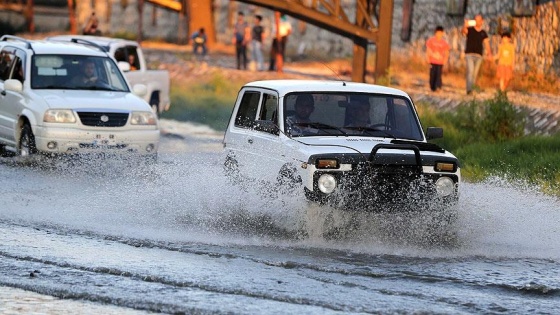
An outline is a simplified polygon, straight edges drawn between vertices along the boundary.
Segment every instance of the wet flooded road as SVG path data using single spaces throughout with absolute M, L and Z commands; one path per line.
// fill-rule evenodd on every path
M 43 168 L 14 164 L 4 159 L 0 165 L 0 313 L 26 314 L 39 303 L 36 313 L 132 314 L 150 312 L 180 313 L 315 314 L 346 313 L 534 313 L 555 314 L 560 304 L 560 201 L 521 187 L 515 187 L 497 180 L 489 183 L 463 185 L 461 193 L 459 242 L 452 247 L 416 242 L 423 226 L 401 226 L 402 221 L 391 224 L 379 216 L 362 216 L 359 228 L 343 238 L 326 239 L 310 231 L 319 229 L 310 220 L 303 197 L 269 197 L 257 187 L 232 186 L 222 174 L 220 163 L 220 135 L 191 126 L 166 122 L 171 134 L 165 137 L 159 162 L 155 165 L 135 167 L 118 161 L 88 162 L 78 165 L 58 164 Z M 400 228 L 402 233 L 387 233 Z

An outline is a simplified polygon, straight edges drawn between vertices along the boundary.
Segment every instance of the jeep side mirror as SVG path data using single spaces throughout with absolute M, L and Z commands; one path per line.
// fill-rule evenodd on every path
M 426 136 L 428 140 L 435 139 L 443 138 L 443 128 L 439 127 L 428 127 L 427 130 Z
M 279 134 L 279 129 L 276 123 L 270 120 L 258 120 L 254 122 L 253 129 L 259 131 L 261 131 L 277 135 Z
M 144 97 L 147 93 L 147 89 L 146 85 L 142 84 L 135 84 L 133 87 L 132 91 L 134 95 L 141 97 Z

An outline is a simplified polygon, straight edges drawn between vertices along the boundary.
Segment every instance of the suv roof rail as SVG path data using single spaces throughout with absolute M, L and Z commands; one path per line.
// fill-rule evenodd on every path
M 26 43 L 26 48 L 31 49 L 32 49 L 31 42 L 28 40 L 21 37 L 10 35 L 3 35 L 0 39 L 0 41 L 6 41 L 10 40 L 23 42 Z
M 107 53 L 108 51 L 105 47 L 96 43 L 92 41 L 80 38 L 70 37 L 72 38 L 62 38 L 50 37 L 46 40 L 53 41 L 65 42 L 69 41 L 73 43 L 77 43 L 86 45 L 94 47 L 98 49 L 103 52 Z

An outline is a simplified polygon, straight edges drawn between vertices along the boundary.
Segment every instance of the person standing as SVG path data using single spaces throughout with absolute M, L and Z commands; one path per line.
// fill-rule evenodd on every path
M 499 81 L 499 88 L 501 92 L 505 92 L 512 78 L 515 59 L 515 47 L 511 41 L 511 34 L 508 32 L 504 32 L 501 37 L 501 42 L 499 46 L 497 55 L 498 61 L 497 73 L 496 74 Z
M 99 21 L 96 16 L 94 11 L 91 16 L 89 18 L 82 32 L 84 36 L 85 35 L 97 36 L 101 36 L 102 34 L 98 27 L 99 27 Z
M 489 59 L 492 59 L 492 54 L 489 42 L 489 38 L 483 27 L 484 21 L 482 15 L 478 14 L 475 17 L 474 22 L 467 20 L 464 21 L 462 32 L 466 37 L 466 43 L 465 54 L 467 70 L 466 73 L 466 88 L 467 94 L 471 94 L 477 78 L 483 59 L 483 54 L 485 49 Z
M 263 41 L 265 37 L 264 29 L 261 24 L 262 20 L 262 15 L 256 15 L 255 18 L 254 25 L 252 29 L 251 35 L 252 41 L 251 40 L 252 45 L 251 49 L 252 53 L 252 60 L 257 63 L 257 70 L 260 71 L 264 70 L 263 51 L 262 52 L 263 46 L 262 48 Z
M 430 65 L 430 87 L 431 91 L 435 92 L 439 89 L 440 91 L 442 87 L 442 71 L 443 67 L 448 60 L 450 47 L 446 40 L 443 38 L 444 34 L 444 30 L 442 26 L 437 26 L 433 36 L 427 40 L 426 45 L 427 58 Z
M 284 61 L 285 57 L 285 49 L 287 41 L 288 36 L 292 33 L 292 27 L 285 14 L 281 14 L 279 23 L 278 28 L 275 27 L 272 35 L 274 35 L 270 52 L 270 56 L 269 71 L 273 71 L 277 69 L 276 60 L 276 55 L 279 53 Z
M 245 20 L 244 13 L 240 11 L 238 14 L 238 19 L 234 27 L 234 34 L 233 41 L 236 47 L 236 51 L 237 69 L 241 69 L 242 66 L 246 71 L 247 67 L 247 44 L 249 40 L 250 36 L 250 29 L 248 24 Z

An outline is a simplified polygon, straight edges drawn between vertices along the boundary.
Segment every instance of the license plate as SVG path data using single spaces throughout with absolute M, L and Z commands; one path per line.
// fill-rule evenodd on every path
M 114 135 L 111 134 L 107 135 L 103 135 L 97 134 L 94 139 L 93 142 L 94 145 L 112 145 L 116 144 L 116 140 Z

